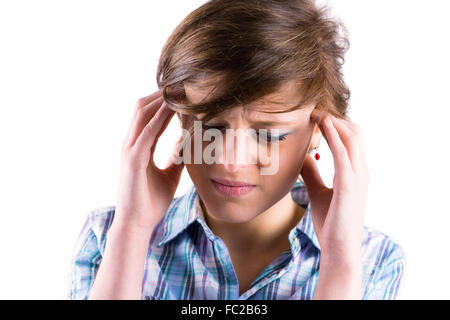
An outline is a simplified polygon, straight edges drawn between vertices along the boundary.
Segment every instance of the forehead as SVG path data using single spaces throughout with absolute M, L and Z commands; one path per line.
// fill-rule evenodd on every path
M 260 111 L 247 109 L 244 107 L 236 107 L 230 110 L 227 110 L 212 120 L 223 121 L 231 121 L 237 119 L 243 119 L 250 123 L 266 126 L 291 125 L 296 125 L 301 117 L 302 117 L 300 113 L 305 111 L 301 110 L 296 110 L 288 112 L 278 113 L 268 113 Z M 197 118 L 200 120 L 205 116 L 205 114 L 200 113 Z
M 297 82 L 292 81 L 281 86 L 279 90 L 267 95 L 244 106 L 225 111 L 222 115 L 224 117 L 227 115 L 238 112 L 247 118 L 257 120 L 279 120 L 281 121 L 290 119 L 294 115 L 298 113 L 301 109 L 288 112 L 283 112 L 297 105 L 302 100 L 302 96 Z M 199 103 L 215 97 L 218 92 L 214 87 L 204 87 L 185 85 L 186 100 L 190 103 Z M 199 114 L 199 118 L 203 118 L 204 114 Z M 281 113 L 272 113 L 276 111 Z

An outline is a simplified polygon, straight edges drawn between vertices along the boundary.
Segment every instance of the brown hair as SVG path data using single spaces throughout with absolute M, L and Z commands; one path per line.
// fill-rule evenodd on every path
M 163 88 L 163 96 L 168 105 L 179 114 L 207 114 L 202 120 L 207 121 L 227 109 L 255 101 L 276 91 L 287 82 L 295 81 L 303 97 L 302 102 L 291 108 L 275 112 L 287 112 L 314 103 L 317 109 L 322 110 L 342 119 L 348 119 L 347 111 L 350 92 L 343 79 L 341 68 L 344 62 L 344 54 L 349 49 L 348 33 L 341 21 L 329 16 L 329 10 L 326 6 L 318 7 L 313 0 L 210 0 L 189 14 L 175 29 L 163 47 L 157 69 L 157 82 L 159 89 Z M 214 87 L 216 94 L 208 101 L 198 104 L 189 104 L 185 98 L 183 87 L 184 83 L 197 87 Z M 344 35 L 339 33 L 341 27 Z

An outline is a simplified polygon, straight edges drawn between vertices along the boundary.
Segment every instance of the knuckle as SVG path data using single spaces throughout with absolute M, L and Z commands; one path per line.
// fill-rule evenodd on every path
M 137 106 L 140 107 L 144 106 L 146 103 L 146 98 L 144 97 L 142 97 L 138 99 L 136 103 Z
M 139 119 L 143 117 L 141 116 L 143 116 L 145 112 L 145 108 L 141 107 L 139 107 L 137 111 L 138 120 Z
M 143 125 L 148 125 L 148 123 L 150 115 L 148 109 L 144 108 L 140 108 L 137 113 L 137 118 L 140 124 L 141 123 Z
M 155 127 L 153 119 L 149 121 L 144 128 L 143 133 L 147 135 L 151 135 L 155 133 Z

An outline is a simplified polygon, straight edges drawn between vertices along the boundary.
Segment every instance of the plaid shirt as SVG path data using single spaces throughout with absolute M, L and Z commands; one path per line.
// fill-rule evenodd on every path
M 214 235 L 205 222 L 196 188 L 193 184 L 184 195 L 174 198 L 166 214 L 154 229 L 149 245 L 142 284 L 142 299 L 260 299 L 312 299 L 319 275 L 320 249 L 318 240 L 313 229 L 310 206 L 305 186 L 299 178 L 291 190 L 291 196 L 296 203 L 306 209 L 305 214 L 289 234 L 290 250 L 284 251 L 262 271 L 243 294 L 239 296 L 239 284 L 227 249 L 222 239 Z M 395 299 L 397 295 L 406 264 L 405 256 L 400 246 L 386 235 L 372 228 L 364 226 L 363 253 L 363 286 L 362 299 Z M 73 252 L 67 297 L 69 299 L 87 299 L 104 252 L 107 232 L 114 218 L 115 206 L 97 208 L 89 212 Z

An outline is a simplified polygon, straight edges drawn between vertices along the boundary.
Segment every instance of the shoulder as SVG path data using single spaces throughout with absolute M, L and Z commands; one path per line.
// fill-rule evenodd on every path
M 383 232 L 374 228 L 364 226 L 363 255 L 364 281 L 366 284 L 364 299 L 395 299 L 400 286 L 401 281 L 405 272 L 407 259 L 404 251 L 398 242 Z
M 406 260 L 405 254 L 400 244 L 395 240 L 391 237 L 385 233 L 377 229 L 372 227 L 364 226 L 363 249 L 363 257 L 364 261 L 369 262 L 375 265 L 375 266 L 379 266 L 385 263 L 390 259 L 394 258 L 399 259 Z
M 83 229 L 85 233 L 91 232 L 95 237 L 102 252 L 106 243 L 106 239 L 107 233 L 114 219 L 116 208 L 113 204 L 108 206 L 102 206 L 93 208 L 88 212 Z M 162 219 L 155 227 L 154 234 L 160 237 L 165 233 L 167 224 L 174 218 L 176 211 L 180 209 L 182 201 L 186 197 L 186 194 L 181 195 L 173 198 L 169 207 Z
M 113 220 L 115 212 L 115 205 L 109 206 L 97 207 L 90 210 L 87 215 L 87 220 L 89 225 L 96 235 L 102 235 L 110 226 Z

